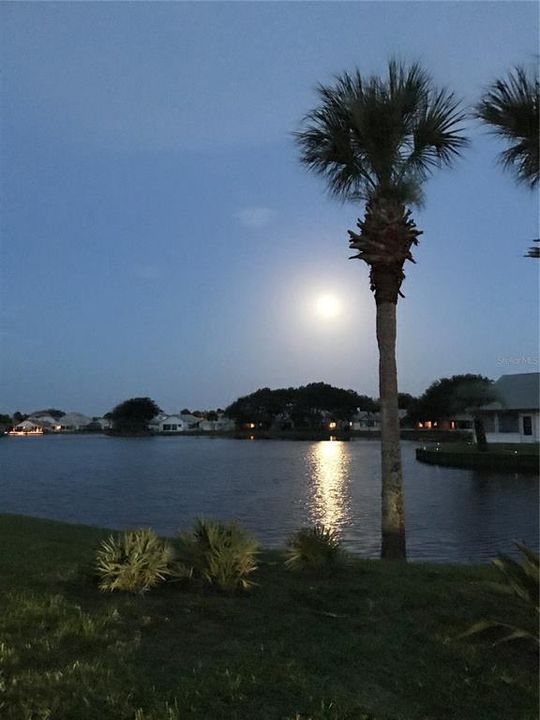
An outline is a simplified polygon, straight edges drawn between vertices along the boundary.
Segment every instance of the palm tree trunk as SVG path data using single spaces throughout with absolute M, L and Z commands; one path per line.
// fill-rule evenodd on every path
M 474 417 L 474 429 L 477 446 L 477 449 L 481 452 L 485 452 L 488 450 L 488 446 L 485 429 L 484 423 L 482 418 L 478 415 Z
M 397 371 L 395 354 L 396 342 L 396 302 L 381 301 L 376 304 L 376 328 L 379 351 L 379 381 L 381 412 L 381 449 L 382 471 L 382 540 L 381 555 L 383 559 L 406 560 L 406 553 L 405 525 L 402 486 L 402 472 L 398 402 Z

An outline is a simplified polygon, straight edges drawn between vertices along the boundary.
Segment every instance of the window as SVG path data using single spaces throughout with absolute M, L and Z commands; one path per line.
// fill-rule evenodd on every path
M 519 422 L 519 417 L 517 413 L 506 412 L 508 413 L 499 413 L 499 432 L 503 433 L 507 432 L 512 433 L 519 433 L 520 429 Z
M 532 416 L 523 416 L 523 434 L 526 436 L 531 436 L 532 434 Z

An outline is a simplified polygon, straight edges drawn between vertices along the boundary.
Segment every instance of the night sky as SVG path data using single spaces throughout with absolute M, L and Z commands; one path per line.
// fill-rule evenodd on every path
M 366 74 L 383 72 L 390 55 L 422 63 L 438 83 L 447 85 L 471 104 L 489 82 L 516 65 L 536 62 L 539 8 L 534 2 L 180 3 L 5 3 L 0 7 L 2 82 L 1 188 L 1 354 L 0 413 L 51 407 L 100 415 L 128 396 L 150 395 L 167 411 L 223 406 L 261 386 L 279 387 L 322 381 L 377 396 L 377 355 L 374 330 L 375 309 L 365 264 L 348 260 L 347 232 L 363 209 L 328 198 L 323 182 L 300 167 L 291 133 L 299 128 L 303 114 L 316 104 L 315 85 L 356 66 Z M 522 256 L 538 232 L 537 194 L 517 185 L 495 162 L 502 145 L 474 121 L 468 122 L 472 145 L 453 170 L 442 170 L 425 185 L 426 205 L 414 215 L 423 235 L 403 288 L 406 298 L 399 305 L 398 365 L 401 391 L 418 394 L 437 377 L 475 371 L 497 379 L 502 373 L 538 370 L 538 263 Z M 343 311 L 330 321 L 313 311 L 318 296 L 334 294 Z

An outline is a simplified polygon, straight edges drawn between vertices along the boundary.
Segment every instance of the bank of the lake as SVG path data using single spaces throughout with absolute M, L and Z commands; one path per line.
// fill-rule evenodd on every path
M 480 451 L 475 444 L 453 443 L 438 443 L 428 447 L 417 448 L 416 456 L 419 461 L 433 465 L 449 467 L 495 470 L 513 472 L 523 472 L 539 474 L 539 445 L 535 443 L 509 444 L 490 444 L 486 450 Z
M 245 596 L 229 597 L 172 584 L 157 588 L 145 596 L 105 595 L 97 590 L 92 568 L 96 545 L 110 531 L 22 517 L 0 515 L 0 594 L 3 610 L 0 619 L 3 718 L 10 720 L 48 717 L 61 720 L 276 720 L 531 720 L 537 717 L 536 664 L 534 651 L 521 642 L 493 646 L 489 637 L 466 640 L 457 637 L 477 619 L 489 617 L 524 625 L 530 619 L 515 600 L 494 591 L 495 570 L 488 566 L 408 565 L 355 560 L 331 577 L 296 575 L 284 569 L 280 551 L 263 552 L 253 592 Z

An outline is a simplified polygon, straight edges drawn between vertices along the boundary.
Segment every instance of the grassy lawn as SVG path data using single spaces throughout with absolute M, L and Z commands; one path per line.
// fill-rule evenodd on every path
M 477 620 L 489 617 L 524 625 L 531 620 L 512 598 L 497 593 L 490 584 L 497 572 L 486 566 L 399 565 L 357 560 L 329 577 L 295 574 L 283 568 L 280 552 L 264 552 L 256 578 L 258 585 L 250 595 L 227 597 L 205 590 L 190 590 L 170 583 L 141 596 L 105 595 L 97 590 L 91 567 L 97 543 L 108 533 L 101 530 L 15 516 L 0 516 L 0 669 L 0 717 L 6 720 L 329 720 L 532 720 L 537 717 L 536 656 L 533 647 L 520 641 L 493 647 L 493 636 L 459 641 L 456 636 Z
M 539 456 L 540 450 L 540 445 L 537 443 L 519 443 L 515 444 L 509 443 L 489 443 L 487 452 L 506 455 L 509 454 L 515 454 L 523 456 L 528 455 Z M 470 453 L 474 454 L 479 452 L 475 443 L 437 443 L 441 451 L 457 453 Z

